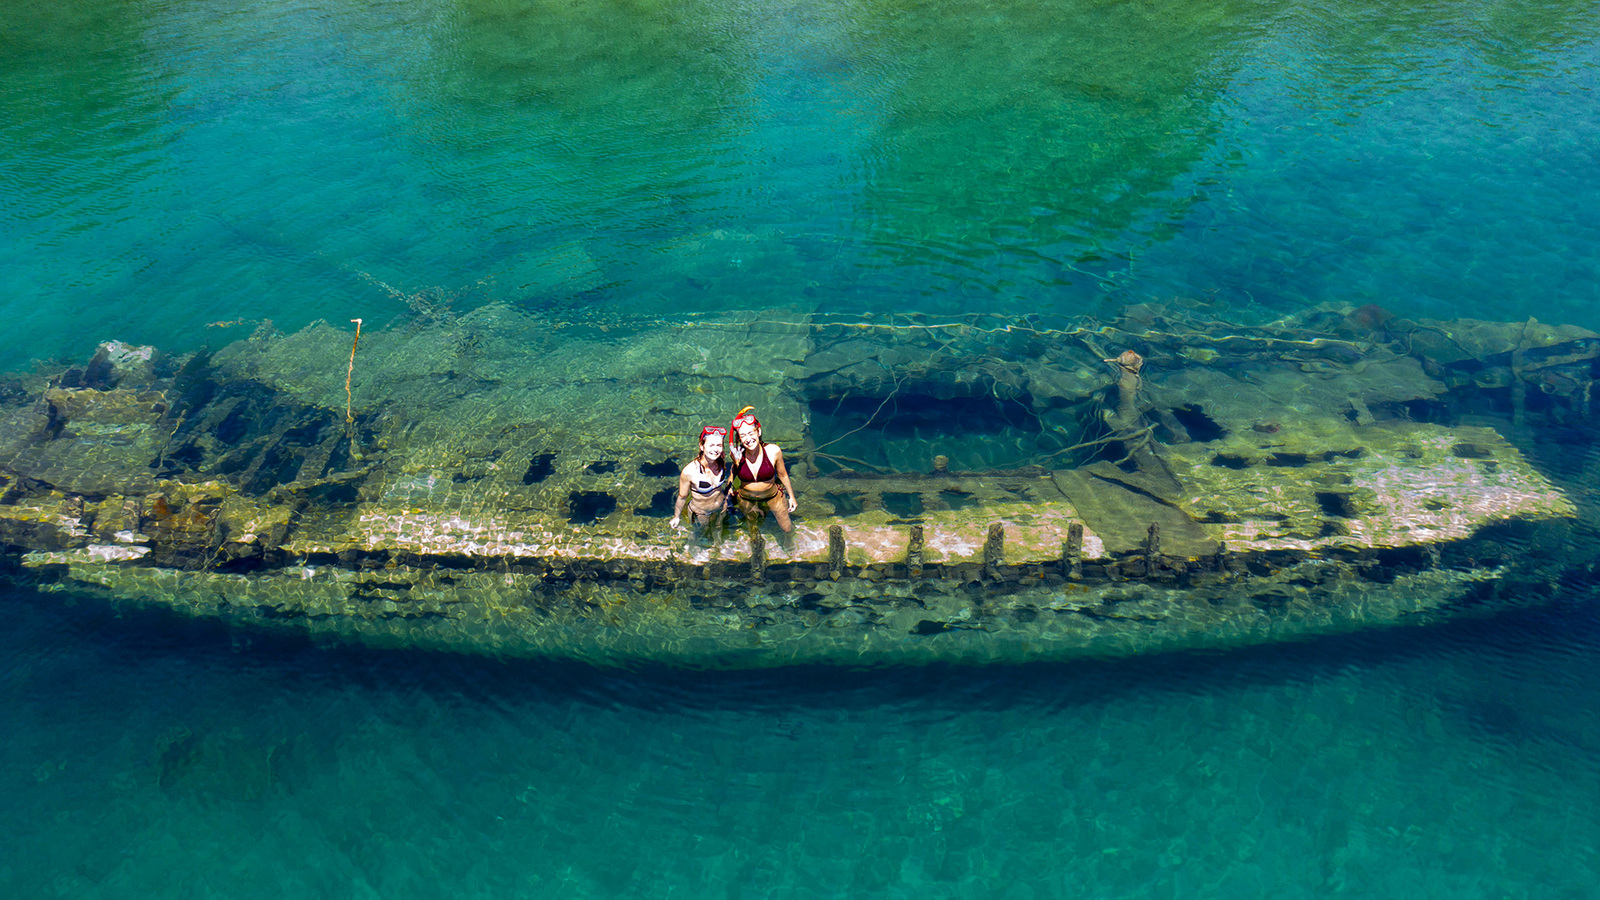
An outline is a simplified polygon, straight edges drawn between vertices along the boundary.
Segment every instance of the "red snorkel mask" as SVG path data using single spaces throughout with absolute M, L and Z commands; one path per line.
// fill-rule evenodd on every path
M 700 444 L 703 444 L 707 436 L 713 434 L 726 436 L 729 431 L 721 426 L 704 426 L 699 437 Z
M 747 424 L 753 424 L 757 429 L 761 429 L 761 424 L 753 413 L 754 406 L 747 406 L 740 410 L 733 419 L 731 423 L 731 431 L 736 433 L 739 428 Z

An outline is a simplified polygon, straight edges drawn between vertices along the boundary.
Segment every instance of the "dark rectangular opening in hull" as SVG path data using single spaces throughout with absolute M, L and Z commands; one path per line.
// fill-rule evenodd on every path
M 809 404 L 811 429 L 819 472 L 827 475 L 846 469 L 902 473 L 928 473 L 935 469 L 935 457 L 945 456 L 950 471 L 978 471 L 1015 468 L 1038 462 L 1041 455 L 1064 445 L 1047 433 L 1026 398 L 1001 400 L 990 395 L 944 398 L 902 390 L 891 397 L 862 396 L 812 399 Z

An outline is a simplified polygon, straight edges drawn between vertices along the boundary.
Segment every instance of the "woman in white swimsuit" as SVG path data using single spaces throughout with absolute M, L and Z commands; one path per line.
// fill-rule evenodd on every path
M 680 474 L 676 504 L 670 527 L 679 527 L 686 505 L 696 533 L 702 535 L 720 525 L 728 506 L 729 478 L 730 472 L 724 457 L 726 428 L 709 426 L 701 430 L 698 455 L 684 466 Z

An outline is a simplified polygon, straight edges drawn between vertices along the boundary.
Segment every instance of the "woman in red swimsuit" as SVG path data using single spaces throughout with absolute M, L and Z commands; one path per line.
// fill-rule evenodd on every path
M 788 533 L 793 529 L 790 515 L 796 508 L 795 495 L 780 447 L 761 442 L 761 422 L 752 414 L 753 407 L 745 407 L 731 422 L 739 443 L 735 451 L 734 473 L 740 483 L 736 493 L 739 507 L 757 525 L 765 511 L 770 510 L 783 532 Z

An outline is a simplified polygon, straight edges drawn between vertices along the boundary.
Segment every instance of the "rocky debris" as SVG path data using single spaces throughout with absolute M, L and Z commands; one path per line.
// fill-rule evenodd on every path
M 10 546 L 44 551 L 65 550 L 85 546 L 89 535 L 83 524 L 84 504 L 82 497 L 51 490 L 29 491 L 30 496 L 21 501 L 0 505 L 0 540 Z M 14 478 L 8 486 L 7 492 L 25 482 Z
M 206 802 L 258 802 L 271 791 L 287 752 L 288 742 L 281 740 L 266 742 L 254 740 L 239 732 L 198 732 L 180 726 L 161 736 L 155 749 L 155 783 L 167 796 L 191 798 Z
M 102 366 L 109 369 L 107 380 L 113 385 L 126 381 L 134 384 L 147 383 L 155 377 L 155 364 L 157 360 L 157 351 L 155 347 L 131 345 L 120 341 L 110 341 L 100 345 L 89 365 L 89 370 L 99 370 Z

